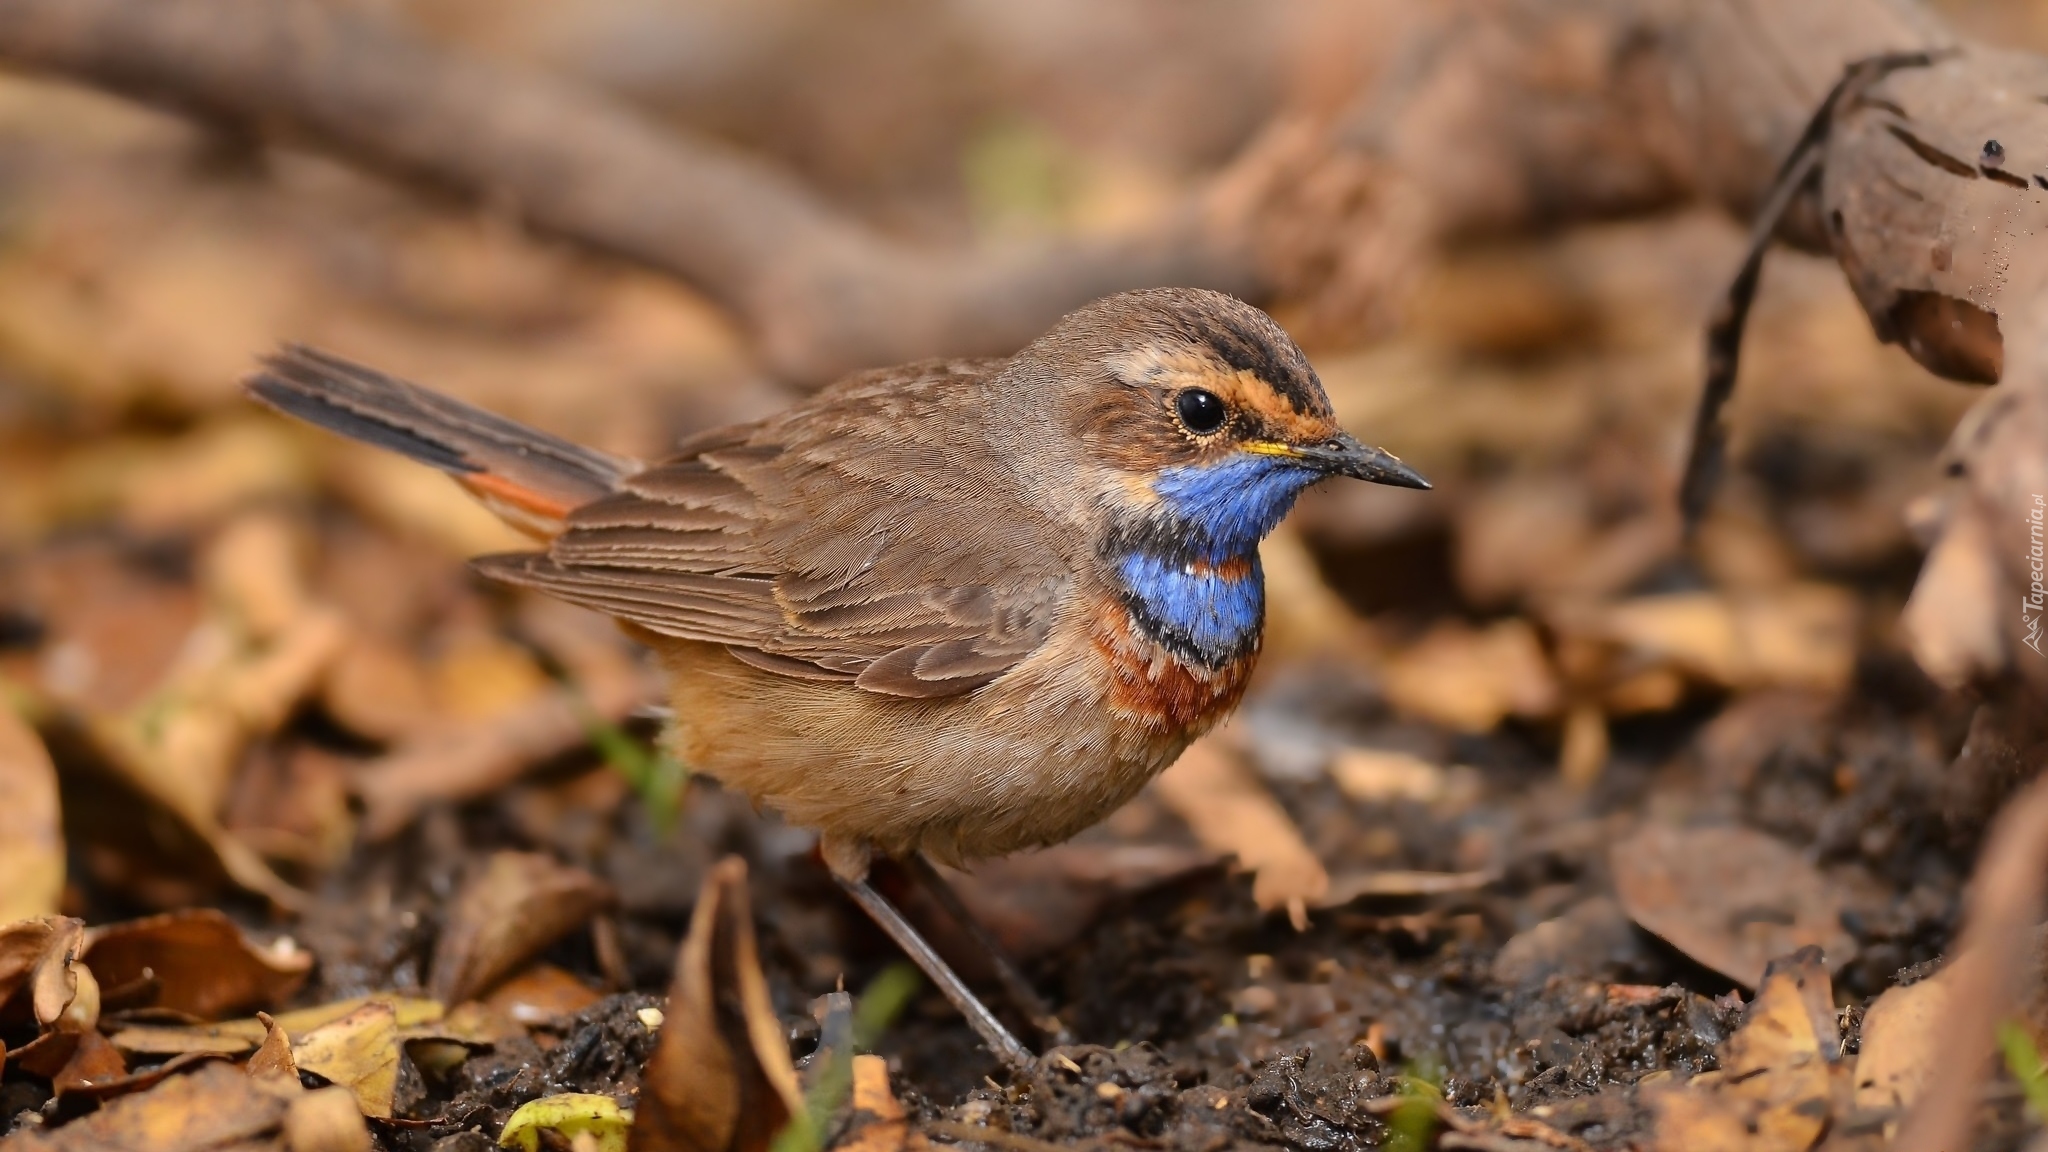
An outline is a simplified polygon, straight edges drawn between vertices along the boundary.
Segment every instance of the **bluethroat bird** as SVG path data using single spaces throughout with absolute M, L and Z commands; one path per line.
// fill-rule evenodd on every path
M 507 521 L 545 542 L 544 550 L 480 557 L 481 573 L 612 615 L 659 656 L 672 687 L 672 748 L 684 762 L 819 834 L 821 853 L 840 885 L 913 957 L 1006 1063 L 1028 1067 L 1028 1053 L 867 879 L 873 852 L 903 859 L 974 938 L 989 943 L 934 869 L 1065 841 L 1126 802 L 1239 701 L 1261 645 L 1265 592 L 1257 547 L 1307 487 L 1332 475 L 1427 489 L 1419 473 L 1339 429 L 1321 382 L 1296 344 L 1261 310 L 1217 292 L 1157 288 L 1114 295 L 1079 309 L 1010 359 L 928 361 L 853 375 L 773 418 L 697 434 L 657 464 L 586 449 L 308 347 L 280 350 L 246 383 L 253 396 L 288 414 L 441 469 Z M 1035 1024 L 1059 1034 L 1028 984 L 998 960 L 995 974 Z

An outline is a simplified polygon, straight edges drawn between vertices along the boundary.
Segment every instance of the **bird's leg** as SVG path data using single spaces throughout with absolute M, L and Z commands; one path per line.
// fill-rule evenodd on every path
M 1031 1073 L 1035 1063 L 1033 1055 L 1006 1028 L 894 906 L 863 878 L 854 879 L 833 870 L 836 881 L 917 966 L 928 976 L 981 1037 L 985 1044 L 1013 1071 Z
M 955 889 L 927 856 L 920 852 L 912 854 L 907 861 L 908 866 L 947 913 L 973 940 L 983 952 L 1012 1006 L 1030 1020 L 1048 1043 L 1057 1046 L 1071 1044 L 1072 1040 L 1065 1027 L 1018 969 L 994 938 L 966 906 Z

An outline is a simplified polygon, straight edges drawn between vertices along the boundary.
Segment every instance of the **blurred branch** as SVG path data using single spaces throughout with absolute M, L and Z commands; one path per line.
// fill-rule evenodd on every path
M 314 148 L 359 165 L 513 207 L 530 226 L 675 274 L 734 312 L 751 331 L 771 368 L 797 380 L 824 381 L 852 369 L 933 355 L 1011 352 L 1071 307 L 1113 290 L 1170 283 L 1251 290 L 1248 262 L 1219 242 L 1193 208 L 1141 234 L 988 253 L 918 249 L 887 238 L 835 209 L 782 172 L 716 142 L 662 125 L 622 104 L 545 75 L 463 55 L 391 26 L 309 0 L 0 0 L 0 62 L 78 81 L 180 110 L 271 142 Z
M 1748 219 L 1767 201 L 1777 170 L 1846 65 L 1871 56 L 1942 48 L 1956 40 L 1934 9 L 1915 0 L 1803 0 L 1795 4 L 1757 4 L 1723 0 L 1449 0 L 1442 4 L 1376 5 L 1349 37 L 1322 50 L 1327 67 L 1359 74 L 1344 96 L 1278 119 L 1224 175 L 1215 191 L 1272 291 L 1297 304 L 1288 319 L 1296 334 L 1338 334 L 1395 323 L 1406 280 L 1432 248 L 1477 236 L 1524 235 L 1552 227 L 1706 201 Z M 1777 236 L 1819 251 L 1831 245 L 1812 194 L 1792 202 Z

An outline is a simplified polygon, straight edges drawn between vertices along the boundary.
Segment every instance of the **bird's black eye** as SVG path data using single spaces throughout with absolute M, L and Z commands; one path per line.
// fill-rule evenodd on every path
M 1179 418 L 1188 430 L 1198 435 L 1207 435 L 1218 431 L 1225 423 L 1227 412 L 1223 401 L 1212 392 L 1198 388 L 1191 388 L 1180 392 L 1175 399 L 1175 408 Z

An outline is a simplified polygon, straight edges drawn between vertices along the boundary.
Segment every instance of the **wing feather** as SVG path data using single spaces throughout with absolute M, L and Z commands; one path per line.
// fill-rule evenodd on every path
M 970 691 L 1002 675 L 1043 644 L 1071 582 L 1073 535 L 1031 516 L 1026 493 L 977 431 L 995 361 L 946 361 L 852 377 L 781 418 L 708 433 L 685 443 L 682 455 L 625 479 L 614 493 L 575 510 L 548 553 L 487 557 L 477 563 L 485 572 L 631 621 L 658 634 L 725 645 L 741 662 L 777 674 L 822 681 L 850 681 L 866 691 L 908 698 L 942 697 Z

